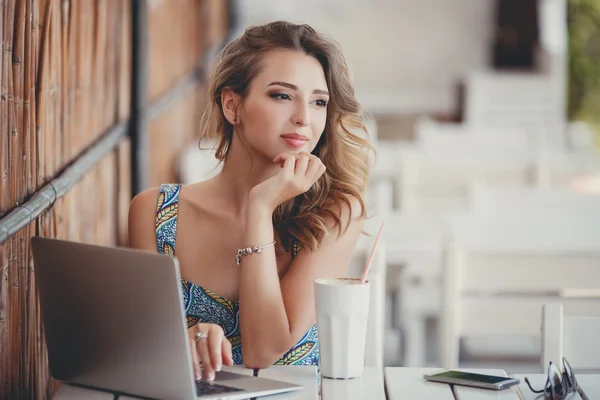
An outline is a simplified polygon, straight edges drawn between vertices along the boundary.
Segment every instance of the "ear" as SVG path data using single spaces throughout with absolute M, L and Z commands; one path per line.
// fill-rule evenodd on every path
M 225 118 L 229 121 L 230 124 L 235 125 L 239 122 L 239 118 L 237 116 L 237 109 L 240 103 L 241 97 L 230 88 L 226 88 L 222 90 L 221 97 L 222 108 L 224 113 Z

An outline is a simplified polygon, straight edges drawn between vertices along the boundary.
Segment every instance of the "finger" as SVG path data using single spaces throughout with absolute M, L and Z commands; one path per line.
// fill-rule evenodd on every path
M 283 152 L 285 153 L 281 153 L 274 158 L 273 161 L 274 163 L 283 162 L 290 156 L 292 155 L 292 154 L 288 152 Z
M 326 171 L 327 169 L 325 165 L 321 163 L 320 162 L 318 173 L 318 177 L 322 176 Z
M 197 344 L 197 348 L 200 360 L 201 361 L 204 373 L 204 378 L 207 380 L 214 380 L 215 375 L 213 365 L 212 365 L 207 343 L 209 339 L 200 339 Z
M 192 359 L 194 372 L 194 376 L 196 380 L 200 380 L 202 376 L 201 372 L 201 368 L 199 364 L 199 360 L 196 348 L 192 348 Z M 190 339 L 191 341 L 195 340 L 192 335 Z
M 283 168 L 284 174 L 288 175 L 290 177 L 294 175 L 294 171 L 296 162 L 296 157 L 292 155 L 288 156 L 284 163 Z
M 224 365 L 231 366 L 233 365 L 232 350 L 231 342 L 226 339 L 222 341 L 222 353 L 223 361 Z
M 300 155 L 302 156 L 297 157 L 297 161 L 295 167 L 295 174 L 298 176 L 305 176 L 308 167 L 309 161 L 309 157 L 305 155 Z
M 293 156 L 297 157 L 307 155 L 305 156 L 313 157 L 310 153 L 303 151 L 298 153 L 293 153 L 287 152 L 281 153 L 274 158 L 273 161 L 275 163 L 281 163 L 283 167 L 283 163 L 288 157 Z
M 323 164 L 319 158 L 315 156 L 312 156 L 310 160 L 308 168 L 306 172 L 307 177 L 312 177 L 319 176 L 318 173 L 319 170 Z
M 215 371 L 220 371 L 222 367 L 222 342 L 225 340 L 222 332 L 218 332 L 214 329 L 209 335 L 210 339 L 208 341 L 208 347 L 210 358 L 212 362 L 212 366 Z

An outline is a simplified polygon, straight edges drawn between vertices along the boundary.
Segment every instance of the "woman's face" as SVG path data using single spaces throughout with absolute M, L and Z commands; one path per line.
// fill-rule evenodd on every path
M 239 122 L 237 128 L 242 136 L 246 146 L 257 156 L 272 159 L 282 152 L 313 152 L 324 130 L 327 117 L 327 104 L 329 97 L 327 84 L 322 66 L 315 58 L 299 51 L 287 50 L 275 50 L 265 54 L 262 59 L 260 72 L 251 82 L 248 93 L 241 106 L 238 113 Z

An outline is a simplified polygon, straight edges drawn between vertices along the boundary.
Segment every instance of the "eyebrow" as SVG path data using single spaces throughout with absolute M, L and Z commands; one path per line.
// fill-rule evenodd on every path
M 293 90 L 298 90 L 298 86 L 295 85 L 287 82 L 277 81 L 275 81 L 270 83 L 267 87 L 277 85 L 281 86 L 286 87 Z M 325 90 L 316 89 L 312 92 L 315 94 L 320 94 L 329 96 L 329 92 Z

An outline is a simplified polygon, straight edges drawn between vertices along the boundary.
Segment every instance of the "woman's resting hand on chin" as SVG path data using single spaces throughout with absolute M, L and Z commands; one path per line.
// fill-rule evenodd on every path
M 319 158 L 306 152 L 302 152 L 297 154 L 291 153 L 282 153 L 275 158 L 273 162 L 281 165 L 281 169 L 277 174 L 253 187 L 250 192 L 250 201 L 254 204 L 261 204 L 272 211 L 279 205 L 309 190 L 316 181 L 322 176 L 326 169 L 325 166 Z

